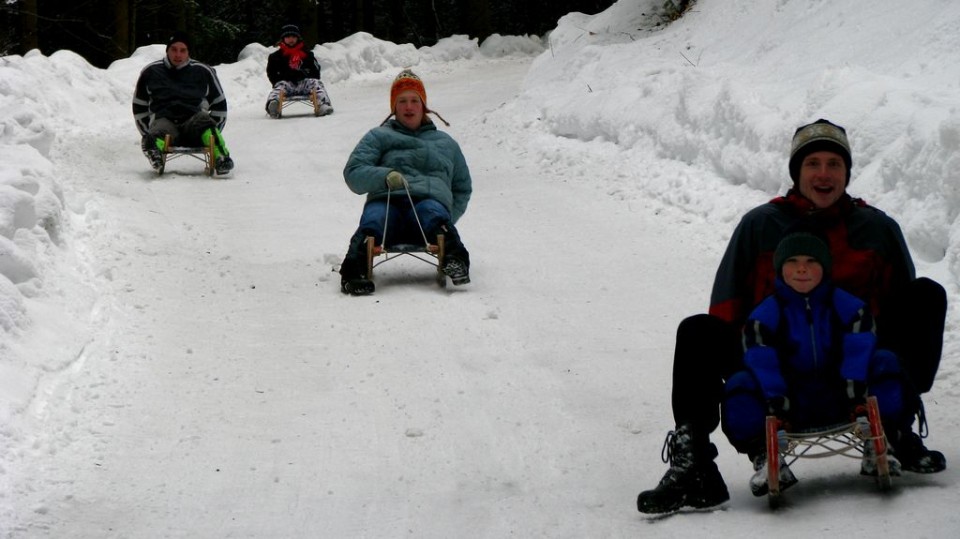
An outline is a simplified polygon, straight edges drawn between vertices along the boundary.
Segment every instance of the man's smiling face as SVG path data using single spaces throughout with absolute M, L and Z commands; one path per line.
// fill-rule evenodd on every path
M 817 208 L 822 209 L 829 207 L 836 203 L 845 192 L 847 171 L 845 162 L 839 154 L 828 151 L 819 151 L 807 155 L 802 161 L 799 172 L 798 187 L 801 194 L 812 202 Z

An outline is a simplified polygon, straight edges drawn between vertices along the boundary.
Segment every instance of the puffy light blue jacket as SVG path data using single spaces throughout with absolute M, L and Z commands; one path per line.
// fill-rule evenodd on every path
M 456 223 L 466 210 L 472 191 L 472 181 L 465 159 L 457 142 L 447 134 L 438 130 L 433 123 L 426 123 L 415 131 L 409 130 L 396 120 L 392 119 L 386 123 L 367 132 L 352 152 L 344 169 L 344 177 L 349 189 L 358 194 L 367 194 L 367 200 L 386 198 L 388 191 L 385 179 L 390 171 L 395 170 L 404 175 L 408 182 L 411 195 L 416 199 L 431 198 L 441 203 L 451 212 L 452 222 Z

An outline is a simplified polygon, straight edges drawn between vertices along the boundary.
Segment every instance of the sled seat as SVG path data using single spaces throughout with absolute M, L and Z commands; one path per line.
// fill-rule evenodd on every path
M 159 176 L 165 172 L 166 165 L 169 161 L 186 156 L 196 159 L 204 163 L 204 173 L 209 176 L 214 176 L 216 172 L 215 167 L 215 155 L 214 151 L 215 137 L 210 137 L 209 143 L 205 146 L 173 146 L 171 143 L 171 137 L 168 133 L 164 138 L 163 164 L 157 169 Z
M 284 109 L 297 103 L 308 106 L 313 109 L 314 116 L 321 116 L 320 106 L 321 104 L 318 98 L 316 90 L 312 90 L 310 94 L 304 95 L 296 95 L 288 96 L 284 90 L 281 90 L 278 98 L 277 119 L 282 118 Z
M 444 234 L 437 234 L 437 244 L 422 245 L 405 243 L 382 246 L 375 245 L 375 238 L 371 236 L 366 236 L 367 262 L 367 278 L 373 280 L 373 269 L 384 263 L 404 255 L 409 256 L 433 266 L 436 268 L 436 280 L 439 286 L 446 287 L 446 276 L 442 270 L 442 263 L 444 255 Z M 385 257 L 377 262 L 375 259 L 381 256 Z

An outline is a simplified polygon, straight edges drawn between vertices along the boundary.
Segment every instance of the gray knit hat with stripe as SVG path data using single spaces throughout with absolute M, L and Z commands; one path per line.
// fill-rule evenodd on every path
M 824 119 L 820 119 L 813 123 L 805 125 L 797 129 L 793 138 L 789 166 L 790 175 L 795 185 L 798 181 L 800 168 L 804 158 L 809 154 L 819 151 L 829 151 L 839 154 L 845 162 L 846 166 L 847 184 L 850 179 L 852 163 L 851 150 L 844 128 Z

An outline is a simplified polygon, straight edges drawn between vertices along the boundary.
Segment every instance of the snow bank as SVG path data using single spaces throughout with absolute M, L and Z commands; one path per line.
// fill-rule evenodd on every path
M 960 226 L 957 222 L 960 194 L 957 147 L 960 142 L 960 57 L 959 4 L 943 2 L 929 9 L 890 0 L 866 10 L 849 3 L 830 5 L 796 2 L 702 2 L 675 24 L 658 27 L 660 0 L 623 0 L 596 16 L 573 14 L 563 17 L 550 36 L 549 50 L 537 58 L 526 79 L 528 115 L 540 119 L 556 137 L 614 142 L 629 164 L 643 166 L 645 156 L 667 158 L 698 171 L 680 184 L 666 186 L 658 174 L 632 188 L 710 218 L 733 221 L 759 200 L 784 191 L 790 185 L 785 165 L 793 128 L 826 117 L 846 127 L 855 153 L 851 191 L 897 217 L 918 259 L 933 264 L 944 262 L 955 291 L 960 281 Z M 711 202 L 720 190 L 744 184 L 756 193 L 734 208 L 716 208 Z M 744 24 L 746 18 L 765 21 L 762 25 Z

